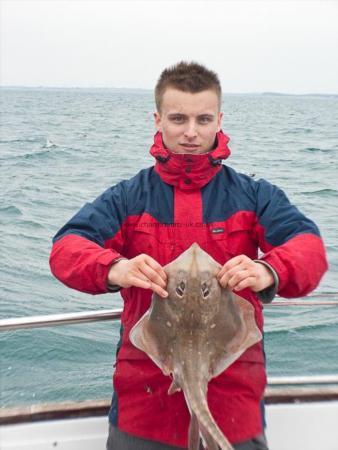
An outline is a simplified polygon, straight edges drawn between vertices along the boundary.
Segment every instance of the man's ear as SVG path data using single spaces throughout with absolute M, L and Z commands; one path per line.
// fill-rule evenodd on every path
M 162 122 L 160 114 L 158 112 L 154 112 L 155 127 L 156 127 L 159 132 L 162 132 Z
M 222 122 L 223 114 L 221 111 L 218 116 L 218 121 L 217 132 L 219 132 L 222 128 Z

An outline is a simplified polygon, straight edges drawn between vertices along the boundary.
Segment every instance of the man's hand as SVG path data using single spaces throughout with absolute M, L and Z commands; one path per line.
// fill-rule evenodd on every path
M 166 290 L 167 276 L 161 265 L 151 257 L 145 254 L 141 254 L 129 260 L 123 259 L 113 264 L 108 274 L 108 283 L 112 285 L 117 285 L 126 288 L 133 286 L 152 290 L 160 296 L 164 298 L 168 296 L 168 294 Z
M 261 291 L 270 286 L 274 283 L 274 279 L 272 273 L 265 265 L 255 262 L 245 255 L 239 255 L 229 260 L 221 269 L 217 276 L 218 280 L 222 287 L 227 287 L 232 290 L 237 291 L 247 288 L 251 288 L 255 292 Z

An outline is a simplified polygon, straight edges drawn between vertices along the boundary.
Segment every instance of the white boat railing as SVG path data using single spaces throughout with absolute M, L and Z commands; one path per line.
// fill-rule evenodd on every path
M 122 309 L 111 309 L 107 310 L 100 310 L 80 312 L 70 313 L 66 313 L 10 318 L 0 319 L 0 332 L 17 330 L 22 329 L 47 327 L 52 326 L 76 324 L 103 321 L 120 320 L 122 313 Z M 331 299 L 329 300 L 321 300 L 317 301 L 309 300 L 275 300 L 271 303 L 265 304 L 264 307 L 295 306 L 303 306 L 307 307 L 322 306 L 338 307 L 338 293 L 322 293 L 320 294 L 313 294 L 309 299 L 323 298 L 323 297 Z
M 53 326 L 76 324 L 113 320 L 119 320 L 121 317 L 122 309 L 113 309 L 109 310 L 101 310 L 81 312 L 71 313 L 67 313 L 22 317 L 3 319 L 0 320 L 0 331 L 10 331 L 22 329 L 37 328 Z
M 309 376 L 281 376 L 269 377 L 269 386 L 279 386 L 300 385 L 314 385 L 318 386 L 323 385 L 329 385 L 338 384 L 338 375 L 313 375 Z

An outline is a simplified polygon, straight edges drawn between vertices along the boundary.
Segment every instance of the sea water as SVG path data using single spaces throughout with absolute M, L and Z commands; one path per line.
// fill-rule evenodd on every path
M 1 125 L 0 148 L 1 181 L 0 202 L 0 295 L 1 318 L 115 308 L 123 306 L 119 294 L 93 296 L 74 291 L 64 286 L 51 276 L 48 261 L 52 236 L 85 202 L 93 200 L 108 187 L 132 176 L 141 169 L 153 164 L 149 151 L 155 131 L 153 121 L 154 101 L 151 91 L 106 89 L 46 89 L 2 88 L 1 93 Z M 318 224 L 326 245 L 330 268 L 317 289 L 323 301 L 334 298 L 324 293 L 338 292 L 338 270 L 338 96 L 223 95 L 223 131 L 230 136 L 231 157 L 225 162 L 239 171 L 266 179 L 285 190 L 290 200 Z M 8 406 L 67 400 L 110 398 L 112 390 L 111 379 L 120 323 L 105 322 L 38 329 L 10 331 L 1 334 L 1 405 Z M 338 374 L 338 307 L 311 306 L 310 298 L 308 307 L 265 307 L 265 347 L 268 375 Z

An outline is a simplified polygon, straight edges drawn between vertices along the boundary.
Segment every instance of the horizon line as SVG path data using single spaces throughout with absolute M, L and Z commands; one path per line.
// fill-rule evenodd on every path
M 81 90 L 90 89 L 94 89 L 101 90 L 99 89 L 124 90 L 145 91 L 150 92 L 154 92 L 154 89 L 137 87 L 126 87 L 104 86 L 72 86 L 42 85 L 6 85 L 0 84 L 0 89 L 4 89 L 8 88 L 13 89 L 17 88 L 30 89 L 77 89 Z M 222 92 L 222 95 L 264 95 L 307 96 L 338 96 L 338 92 L 314 92 L 298 93 L 294 93 L 279 91 L 244 91 L 242 92 Z

